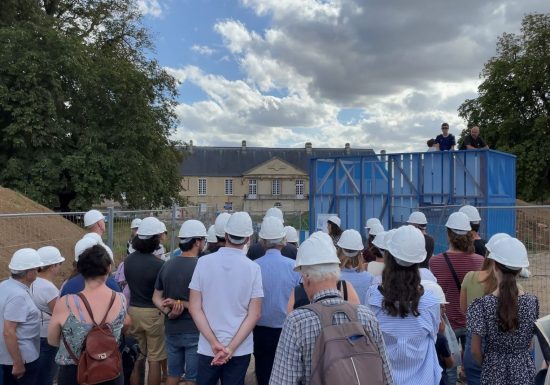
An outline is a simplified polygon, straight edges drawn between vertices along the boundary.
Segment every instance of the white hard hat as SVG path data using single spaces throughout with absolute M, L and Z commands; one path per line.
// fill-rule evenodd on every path
M 512 237 L 509 234 L 505 233 L 496 233 L 489 239 L 485 246 L 488 251 L 490 252 L 497 241 L 503 239 Z
M 155 217 L 147 217 L 142 220 L 139 226 L 137 232 L 138 238 L 139 236 L 141 239 L 153 237 L 152 236 L 164 233 L 166 229 L 165 225 Z
M 449 217 L 445 225 L 445 227 L 449 228 L 454 232 L 459 235 L 464 235 L 471 230 L 470 221 L 467 215 L 461 212 L 453 212 Z
M 278 217 L 270 216 L 266 216 L 263 220 L 260 228 L 259 237 L 265 240 L 276 240 L 284 238 L 286 235 L 282 221 Z
M 373 225 L 377 223 L 381 225 L 383 225 L 382 224 L 378 218 L 374 217 L 371 218 L 370 218 L 366 221 L 366 225 L 365 228 L 368 229 L 372 228 Z
M 476 207 L 469 205 L 464 205 L 466 206 L 462 206 L 459 210 L 459 212 L 466 214 L 469 219 L 470 222 L 480 222 L 481 218 L 478 211 Z
M 372 243 L 373 244 L 378 248 L 384 250 L 386 250 L 386 244 L 385 240 L 386 236 L 388 233 L 387 231 L 383 231 L 383 232 L 378 233 L 373 240 Z
M 103 240 L 100 235 L 94 232 L 89 232 L 91 233 L 87 233 L 82 237 L 85 238 L 89 238 L 93 239 L 96 243 L 104 247 L 112 260 L 114 261 L 114 256 L 112 251 L 103 241 Z
M 86 250 L 94 246 L 101 244 L 102 243 L 95 238 L 96 237 L 84 236 L 83 238 L 78 241 L 75 245 L 74 252 L 75 250 L 75 262 L 78 262 L 80 255 Z
M 290 242 L 295 243 L 299 242 L 299 239 L 297 231 L 293 226 L 285 226 L 284 229 L 286 236 L 287 242 Z
M 429 291 L 438 299 L 440 304 L 449 304 L 446 299 L 444 292 L 440 285 L 435 282 L 431 280 L 421 280 L 421 285 L 424 287 L 425 291 Z
M 330 222 L 334 224 L 339 227 L 341 226 L 341 220 L 338 216 L 334 215 L 328 218 L 328 222 Z
M 273 217 L 278 218 L 283 224 L 284 222 L 283 212 L 278 208 L 276 207 L 272 207 L 267 210 L 264 218 L 267 217 Z
M 40 256 L 37 251 L 31 248 L 24 248 L 16 251 L 13 255 L 8 266 L 12 270 L 19 271 L 23 271 L 38 268 L 44 266 L 41 260 Z
M 364 247 L 361 236 L 359 232 L 353 229 L 348 229 L 343 232 L 338 240 L 337 244 L 340 248 L 348 250 L 359 251 L 363 250 Z
M 387 245 L 387 249 L 400 265 L 407 266 L 417 263 L 423 262 L 426 258 L 425 240 L 424 236 L 420 230 L 411 225 L 406 225 L 397 229 L 392 235 Z
M 302 266 L 306 266 L 324 264 L 340 264 L 333 242 L 329 235 L 323 232 L 319 231 L 314 233 L 300 245 L 297 253 L 294 270 L 299 271 Z
M 138 228 L 142 221 L 140 218 L 136 218 L 132 220 L 130 227 L 130 229 L 134 229 Z
M 527 251 L 523 243 L 517 239 L 512 237 L 501 239 L 495 242 L 490 253 L 489 252 L 488 258 L 492 259 L 509 268 L 515 270 L 528 267 L 529 266 L 528 255 Z
M 84 218 L 84 226 L 87 227 L 91 226 L 98 222 L 98 221 L 103 220 L 106 218 L 104 216 L 100 211 L 93 209 L 85 213 Z
M 425 225 L 428 223 L 425 214 L 419 211 L 415 211 L 410 214 L 410 215 L 407 221 L 407 223 L 412 224 Z
M 379 233 L 384 232 L 384 229 L 382 225 L 378 223 L 374 223 L 370 229 L 369 230 L 369 235 L 375 236 Z
M 226 212 L 221 212 L 217 217 L 215 221 L 215 233 L 217 237 L 224 238 L 225 234 L 225 226 L 228 220 L 231 216 L 232 215 Z
M 207 242 L 212 243 L 216 243 L 217 241 L 217 239 L 215 231 L 215 225 L 211 225 L 208 230 L 207 233 Z
M 184 222 L 183 223 L 179 231 L 178 238 L 198 238 L 207 236 L 207 232 L 205 227 L 203 223 L 197 220 L 192 219 Z
M 46 246 L 38 249 L 37 251 L 40 257 L 40 259 L 44 266 L 54 265 L 65 261 L 65 259 L 57 248 L 52 246 Z
M 224 229 L 226 234 L 232 235 L 238 237 L 250 237 L 253 233 L 252 221 L 250 215 L 246 212 L 236 212 L 231 215 L 226 224 Z

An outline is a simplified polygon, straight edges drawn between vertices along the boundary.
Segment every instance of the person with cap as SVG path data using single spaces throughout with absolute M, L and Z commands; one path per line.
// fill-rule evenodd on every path
M 494 268 L 498 283 L 498 287 L 490 294 L 474 300 L 468 309 L 467 318 L 468 329 L 472 336 L 471 352 L 475 360 L 482 368 L 480 384 L 485 385 L 493 384 L 506 385 L 524 385 L 533 384 L 536 372 L 535 366 L 531 354 L 531 343 L 535 330 L 535 322 L 539 316 L 539 303 L 536 296 L 526 293 L 519 289 L 516 280 L 521 269 L 529 266 L 526 247 L 518 239 L 510 237 L 497 241 L 491 249 L 488 258 L 494 260 Z M 485 348 L 482 352 L 482 339 L 485 343 Z
M 391 235 L 395 230 L 388 231 L 383 231 L 378 233 L 374 238 L 372 242 L 373 247 L 377 248 L 376 259 L 367 263 L 367 271 L 374 277 L 381 276 L 384 268 L 384 263 L 386 248 L 387 241 Z
M 286 235 L 283 224 L 278 218 L 266 216 L 263 220 L 259 234 L 260 241 L 266 251 L 264 255 L 254 261 L 260 266 L 264 293 L 262 304 L 261 317 L 253 330 L 254 345 L 255 371 L 258 385 L 268 385 L 277 345 L 284 321 L 286 317 L 287 301 L 294 286 L 299 285 L 300 275 L 294 271 L 294 261 L 282 255 L 281 250 L 286 243 L 285 239 Z
M 468 308 L 475 299 L 480 298 L 495 291 L 498 285 L 496 276 L 494 270 L 494 261 L 489 258 L 485 258 L 480 271 L 471 271 L 466 274 L 462 282 L 460 293 L 460 307 L 462 312 L 466 314 Z M 481 376 L 481 367 L 475 361 L 471 353 L 471 333 L 467 332 L 463 360 L 463 365 L 469 385 L 479 385 Z M 488 253 L 499 239 L 510 238 L 510 235 L 503 233 L 497 233 L 490 238 L 486 245 Z
M 440 302 L 432 293 L 421 286 L 421 277 L 417 266 L 426 259 L 425 240 L 421 231 L 410 225 L 406 225 L 396 229 L 387 246 L 386 260 L 381 286 L 372 285 L 367 294 L 367 302 L 380 324 L 389 358 L 395 384 L 400 385 L 411 384 L 438 384 L 441 376 L 435 344 L 440 323 Z
M 214 225 L 215 233 L 216 239 L 217 237 L 217 242 L 215 247 L 211 247 L 210 249 L 212 253 L 216 252 L 218 249 L 225 246 L 225 226 L 227 222 L 231 215 L 226 212 L 222 212 L 216 217 Z
M 246 253 L 247 257 L 253 261 L 265 255 L 266 250 L 259 241 L 252 244 L 249 248 Z M 272 207 L 265 211 L 264 219 L 270 217 L 276 218 L 278 220 L 284 225 L 284 219 L 282 210 L 276 207 Z
M 137 233 L 137 230 L 142 220 L 139 218 L 134 218 L 130 224 L 130 228 L 131 232 L 130 237 L 127 243 L 127 255 L 135 251 L 132 246 L 132 241 L 135 237 Z
M 98 210 L 92 209 L 85 213 L 84 218 L 84 226 L 87 231 L 83 238 L 89 237 L 95 240 L 103 246 L 107 251 L 113 261 L 114 261 L 114 255 L 110 247 L 106 245 L 103 241 L 102 237 L 106 230 L 105 219 L 104 215 Z
M 471 233 L 471 228 L 469 218 L 463 212 L 455 212 L 450 215 L 445 225 L 447 230 L 448 250 L 433 257 L 429 262 L 430 269 L 437 279 L 437 283 L 442 287 L 449 303 L 446 307 L 446 312 L 451 326 L 464 351 L 466 336 L 466 322 L 465 315 L 460 308 L 460 297 L 461 283 L 468 272 L 480 270 L 483 264 L 483 257 L 474 253 L 473 239 Z M 456 370 L 451 369 L 447 372 L 451 382 L 456 380 Z
M 209 254 L 215 252 L 219 249 L 219 246 L 217 245 L 218 241 L 216 234 L 215 225 L 212 225 L 208 228 L 206 240 L 207 244 L 204 254 Z
M 312 376 L 312 357 L 316 342 L 322 330 L 322 325 L 319 316 L 310 309 L 301 307 L 291 312 L 285 320 L 277 348 L 276 354 L 270 381 L 270 385 L 282 385 L 309 384 Z M 343 304 L 344 300 L 336 287 L 340 277 L 340 262 L 337 256 L 333 241 L 326 233 L 320 231 L 314 233 L 300 245 L 295 263 L 295 270 L 301 274 L 304 288 L 312 303 L 320 303 L 327 306 Z M 391 372 L 383 339 L 378 322 L 369 309 L 362 305 L 355 305 L 358 320 L 362 325 L 379 351 L 382 360 L 384 384 L 393 384 Z M 332 320 L 337 324 L 342 324 L 349 321 L 345 313 L 337 312 Z
M 16 251 L 13 255 L 8 266 L 10 273 L 10 278 L 0 283 L 0 363 L 3 374 L 3 384 L 8 385 L 16 384 L 33 385 L 38 378 L 40 346 L 40 312 L 33 301 L 30 292 L 30 286 L 36 279 L 38 275 L 38 270 L 43 264 L 37 251 L 30 248 L 24 248 Z
M 60 298 L 68 294 L 76 294 L 82 291 L 85 286 L 85 278 L 78 272 L 77 265 L 80 255 L 86 250 L 97 245 L 101 245 L 112 259 L 111 255 L 102 241 L 95 237 L 87 237 L 85 236 L 75 244 L 75 256 L 73 264 L 74 270 L 74 275 L 65 282 L 62 286 L 59 295 Z M 113 277 L 107 276 L 106 285 L 111 289 L 118 292 L 121 292 L 121 288 Z
M 243 250 L 253 233 L 252 220 L 247 212 L 236 212 L 229 218 L 224 229 L 226 246 L 214 253 L 203 256 L 198 261 L 189 286 L 190 292 L 190 312 L 200 332 L 198 347 L 199 362 L 197 385 L 216 385 L 220 378 L 224 385 L 244 384 L 244 380 L 253 350 L 253 342 L 252 331 L 260 317 L 263 297 L 262 280 L 260 266 L 247 258 Z
M 479 234 L 479 230 L 480 226 L 481 218 L 478 211 L 476 207 L 469 205 L 465 205 L 460 208 L 459 211 L 467 215 L 470 221 L 471 231 L 472 236 L 474 241 L 474 252 L 479 255 L 485 257 L 487 252 L 485 246 L 486 242 Z
M 197 348 L 199 336 L 199 332 L 189 312 L 189 285 L 198 260 L 199 253 L 203 250 L 207 234 L 204 224 L 197 220 L 188 220 L 182 223 L 179 233 L 179 246 L 182 252 L 181 256 L 172 258 L 163 265 L 156 279 L 153 301 L 157 307 L 165 316 L 165 343 L 168 360 L 168 373 L 166 385 L 178 385 L 182 375 L 185 374 L 184 384 L 188 385 L 196 383 L 198 364 Z
M 363 244 L 361 234 L 357 231 L 353 229 L 348 229 L 343 232 L 337 244 L 337 254 L 340 260 L 341 278 L 346 281 L 351 283 L 357 294 L 361 304 L 365 305 L 366 294 L 368 289 L 372 283 L 373 277 L 369 272 L 365 271 L 361 253 L 363 249 Z
M 341 220 L 338 216 L 334 215 L 330 217 L 329 217 L 327 221 L 327 230 L 328 234 L 332 239 L 335 247 L 342 233 L 341 224 Z
M 378 260 L 383 257 L 382 256 L 380 249 L 373 245 L 373 241 L 377 234 L 384 232 L 383 226 L 380 223 L 376 222 L 371 225 L 367 231 L 367 245 L 363 248 L 362 254 L 363 262 L 368 265 L 368 263 Z
M 61 264 L 65 259 L 57 248 L 52 246 L 46 246 L 37 250 L 44 267 L 38 268 L 38 276 L 35 281 L 31 284 L 30 291 L 34 302 L 40 312 L 40 343 L 39 372 L 38 377 L 43 385 L 52 385 L 57 372 L 57 366 L 55 363 L 55 356 L 57 352 L 57 347 L 51 346 L 47 341 L 48 326 L 57 299 L 59 295 L 59 290 L 53 282 L 56 277 L 60 272 Z
M 59 347 L 55 360 L 59 366 L 58 385 L 77 385 L 78 363 L 82 349 L 92 325 L 92 315 L 96 321 L 105 315 L 105 322 L 111 330 L 114 337 L 119 340 L 121 336 L 123 326 L 127 326 L 129 320 L 127 316 L 125 297 L 120 293 L 116 293 L 106 285 L 106 280 L 112 269 L 113 262 L 103 245 L 97 244 L 84 250 L 77 263 L 78 272 L 84 277 L 85 287 L 79 295 L 71 294 L 59 299 L 56 303 L 48 329 L 48 343 L 53 346 Z M 100 383 L 97 385 L 122 385 L 124 380 L 122 372 L 116 379 Z M 91 311 L 87 311 L 84 300 L 88 303 Z M 95 342 L 99 344 L 96 338 Z
M 285 226 L 284 229 L 286 237 L 286 244 L 281 251 L 281 254 L 290 259 L 295 260 L 296 258 L 299 241 L 298 233 L 296 229 L 292 226 Z
M 165 262 L 153 254 L 158 249 L 163 235 L 166 229 L 163 223 L 154 217 L 148 217 L 143 219 L 137 230 L 137 234 L 132 243 L 132 247 L 136 250 L 127 257 L 124 264 L 124 274 L 131 294 L 128 312 L 132 320 L 132 324 L 128 332 L 138 341 L 142 353 L 146 356 L 149 367 L 147 385 L 159 385 L 161 381 L 161 364 L 166 358 L 164 328 L 164 314 L 159 311 L 152 299 L 158 274 Z M 136 364 L 136 371 L 143 374 L 144 360 L 140 359 Z
M 420 267 L 427 268 L 429 267 L 429 261 L 433 255 L 435 244 L 434 240 L 427 232 L 427 219 L 423 212 L 415 211 L 410 214 L 406 224 L 412 225 L 420 230 L 424 234 L 427 255 L 426 260 L 422 263 Z

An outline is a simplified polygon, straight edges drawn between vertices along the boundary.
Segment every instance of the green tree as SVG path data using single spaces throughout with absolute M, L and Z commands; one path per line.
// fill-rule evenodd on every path
M 515 154 L 517 158 L 517 187 L 518 195 L 527 200 L 541 200 L 550 194 L 550 29 L 550 14 L 531 14 L 524 17 L 520 34 L 512 34 L 506 33 L 499 37 L 497 45 L 497 54 L 486 63 L 481 74 L 483 81 L 478 90 L 478 97 L 464 102 L 459 108 L 459 114 L 468 122 L 468 126 L 477 125 L 481 127 L 483 137 L 491 148 Z M 468 133 L 466 129 L 461 137 Z
M 150 59 L 145 55 L 152 47 L 147 32 L 140 24 L 140 17 L 131 0 L 5 0 L 0 6 L 0 184 L 17 190 L 50 207 L 59 207 L 63 210 L 86 208 L 105 199 L 111 199 L 125 203 L 130 207 L 155 207 L 169 205 L 173 199 L 179 199 L 181 154 L 175 141 L 170 139 L 173 129 L 176 91 L 175 80 L 164 71 L 155 60 Z

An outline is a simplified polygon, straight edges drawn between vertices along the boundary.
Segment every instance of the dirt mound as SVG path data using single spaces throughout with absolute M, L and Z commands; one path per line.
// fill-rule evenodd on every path
M 79 226 L 66 219 L 62 216 L 12 190 L 0 187 L 0 279 L 6 279 L 9 275 L 8 264 L 14 251 L 24 247 L 39 248 L 43 246 L 50 245 L 57 247 L 66 259 L 62 266 L 62 271 L 57 283 L 62 282 L 69 274 L 72 269 L 72 265 L 74 250 L 74 245 L 84 234 L 84 230 Z M 27 215 L 23 213 L 39 213 L 39 215 Z M 10 215 L 8 214 L 23 214 L 24 215 Z

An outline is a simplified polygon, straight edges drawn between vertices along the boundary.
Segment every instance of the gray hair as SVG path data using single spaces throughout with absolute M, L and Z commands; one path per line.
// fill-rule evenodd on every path
M 265 249 L 272 249 L 281 246 L 285 246 L 286 244 L 286 237 L 282 237 L 284 238 L 265 240 L 267 239 L 260 239 L 260 242 Z
M 330 263 L 326 264 L 310 265 L 301 266 L 300 271 L 304 277 L 310 278 L 313 282 L 320 282 L 325 280 L 332 279 L 338 280 L 340 277 L 340 269 L 339 264 L 335 263 Z
M 22 279 L 26 274 L 28 270 L 19 270 L 9 269 L 11 276 L 14 279 Z

